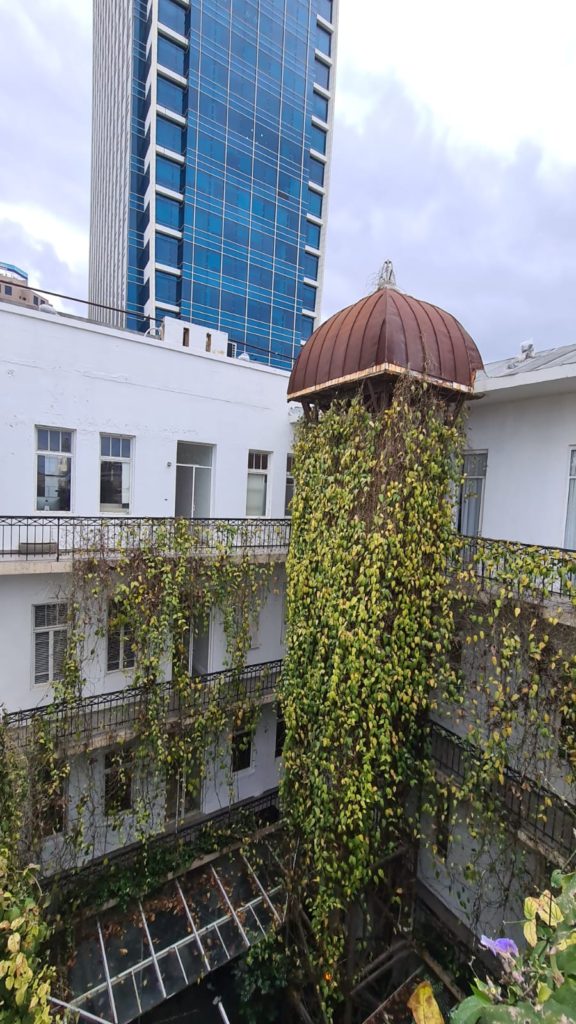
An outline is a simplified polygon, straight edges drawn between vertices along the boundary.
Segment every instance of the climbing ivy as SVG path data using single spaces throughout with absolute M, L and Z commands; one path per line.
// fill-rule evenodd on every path
M 36 878 L 35 869 L 31 866 L 21 869 L 15 867 L 13 854 L 4 848 L 0 853 L 0 1020 L 6 1024 L 44 1024 L 59 1019 L 51 1013 L 49 1001 L 50 989 L 54 971 L 46 965 L 43 948 L 48 935 L 48 929 L 41 919 L 41 911 L 44 900 Z
M 17 745 L 9 728 L 1 726 L 0 786 L 5 797 L 0 836 L 19 847 L 22 858 L 41 857 L 46 835 L 50 837 L 47 863 L 52 874 L 68 870 L 99 853 L 93 847 L 105 828 L 117 846 L 137 838 L 145 847 L 154 834 L 165 829 L 164 802 L 167 785 L 177 776 L 188 797 L 197 799 L 208 769 L 233 785 L 229 743 L 236 732 L 252 736 L 262 710 L 257 679 L 246 693 L 242 674 L 263 598 L 273 585 L 273 565 L 247 552 L 237 535 L 242 526 L 219 524 L 217 536 L 209 537 L 188 520 L 123 526 L 116 551 L 93 536 L 87 553 L 75 555 L 69 580 L 62 592 L 69 611 L 69 639 L 62 680 L 55 684 L 53 703 L 32 721 L 25 746 Z M 120 707 L 120 729 L 110 711 L 96 711 L 84 699 L 89 693 L 88 681 L 108 630 L 121 630 L 133 666 L 126 674 L 125 705 Z M 227 646 L 225 671 L 208 685 L 189 674 L 188 653 L 192 635 L 204 628 L 214 610 L 220 618 Z M 101 767 L 92 753 L 102 744 L 111 745 L 108 814 L 103 819 Z M 86 777 L 71 798 L 65 792 L 80 759 Z M 134 781 L 137 796 L 127 814 L 123 796 Z M 178 865 L 187 855 L 182 850 L 171 862 Z M 119 888 L 125 894 L 126 879 Z
M 390 408 L 375 416 L 359 400 L 332 406 L 316 424 L 303 426 L 295 450 L 296 490 L 292 508 L 292 537 L 288 563 L 288 654 L 281 684 L 281 701 L 287 729 L 284 756 L 283 807 L 294 844 L 294 912 L 305 906 L 308 923 L 298 931 L 306 949 L 320 1013 L 330 1021 L 335 1005 L 348 994 L 354 979 L 354 959 L 347 947 L 353 910 L 369 888 L 385 879 L 385 857 L 417 834 L 417 802 L 422 781 L 429 773 L 424 741 L 428 715 L 438 678 L 450 679 L 453 674 L 449 659 L 455 626 L 446 570 L 455 550 L 450 486 L 456 482 L 461 436 L 448 407 L 431 389 L 405 381 L 397 387 Z

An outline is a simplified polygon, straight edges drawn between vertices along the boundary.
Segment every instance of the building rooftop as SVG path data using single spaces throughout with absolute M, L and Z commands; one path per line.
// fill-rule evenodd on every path
M 576 344 L 547 349 L 536 352 L 532 343 L 522 345 L 520 354 L 485 364 L 484 371 L 479 371 L 477 378 L 477 387 L 481 387 L 482 381 L 488 378 L 505 377 L 534 372 L 542 369 L 563 366 L 576 363 Z

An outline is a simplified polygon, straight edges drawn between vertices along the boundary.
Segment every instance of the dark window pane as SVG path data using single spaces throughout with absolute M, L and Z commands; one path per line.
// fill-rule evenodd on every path
M 157 156 L 156 165 L 156 173 L 157 183 L 167 188 L 180 192 L 182 187 L 182 165 L 164 157 Z
M 159 35 L 158 40 L 158 63 L 182 76 L 186 76 L 186 51 L 179 45 Z
M 183 147 L 183 129 L 179 126 L 163 117 L 158 116 L 156 124 L 156 129 L 157 143 L 162 147 L 171 150 L 175 152 L 182 153 Z
M 171 0 L 159 0 L 159 21 L 176 32 L 184 36 L 186 35 L 186 12 L 184 8 Z

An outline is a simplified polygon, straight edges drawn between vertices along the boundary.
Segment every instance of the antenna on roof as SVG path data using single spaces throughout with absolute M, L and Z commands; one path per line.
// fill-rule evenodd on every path
M 392 260 L 386 259 L 379 271 L 377 281 L 377 290 L 389 287 L 396 288 L 396 280 Z

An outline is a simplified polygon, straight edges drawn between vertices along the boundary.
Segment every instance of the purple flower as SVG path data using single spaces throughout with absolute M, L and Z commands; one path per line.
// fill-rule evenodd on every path
M 480 944 L 494 954 L 504 959 L 510 957 L 517 957 L 519 953 L 517 945 L 512 939 L 504 937 L 494 940 L 483 935 L 481 937 Z

